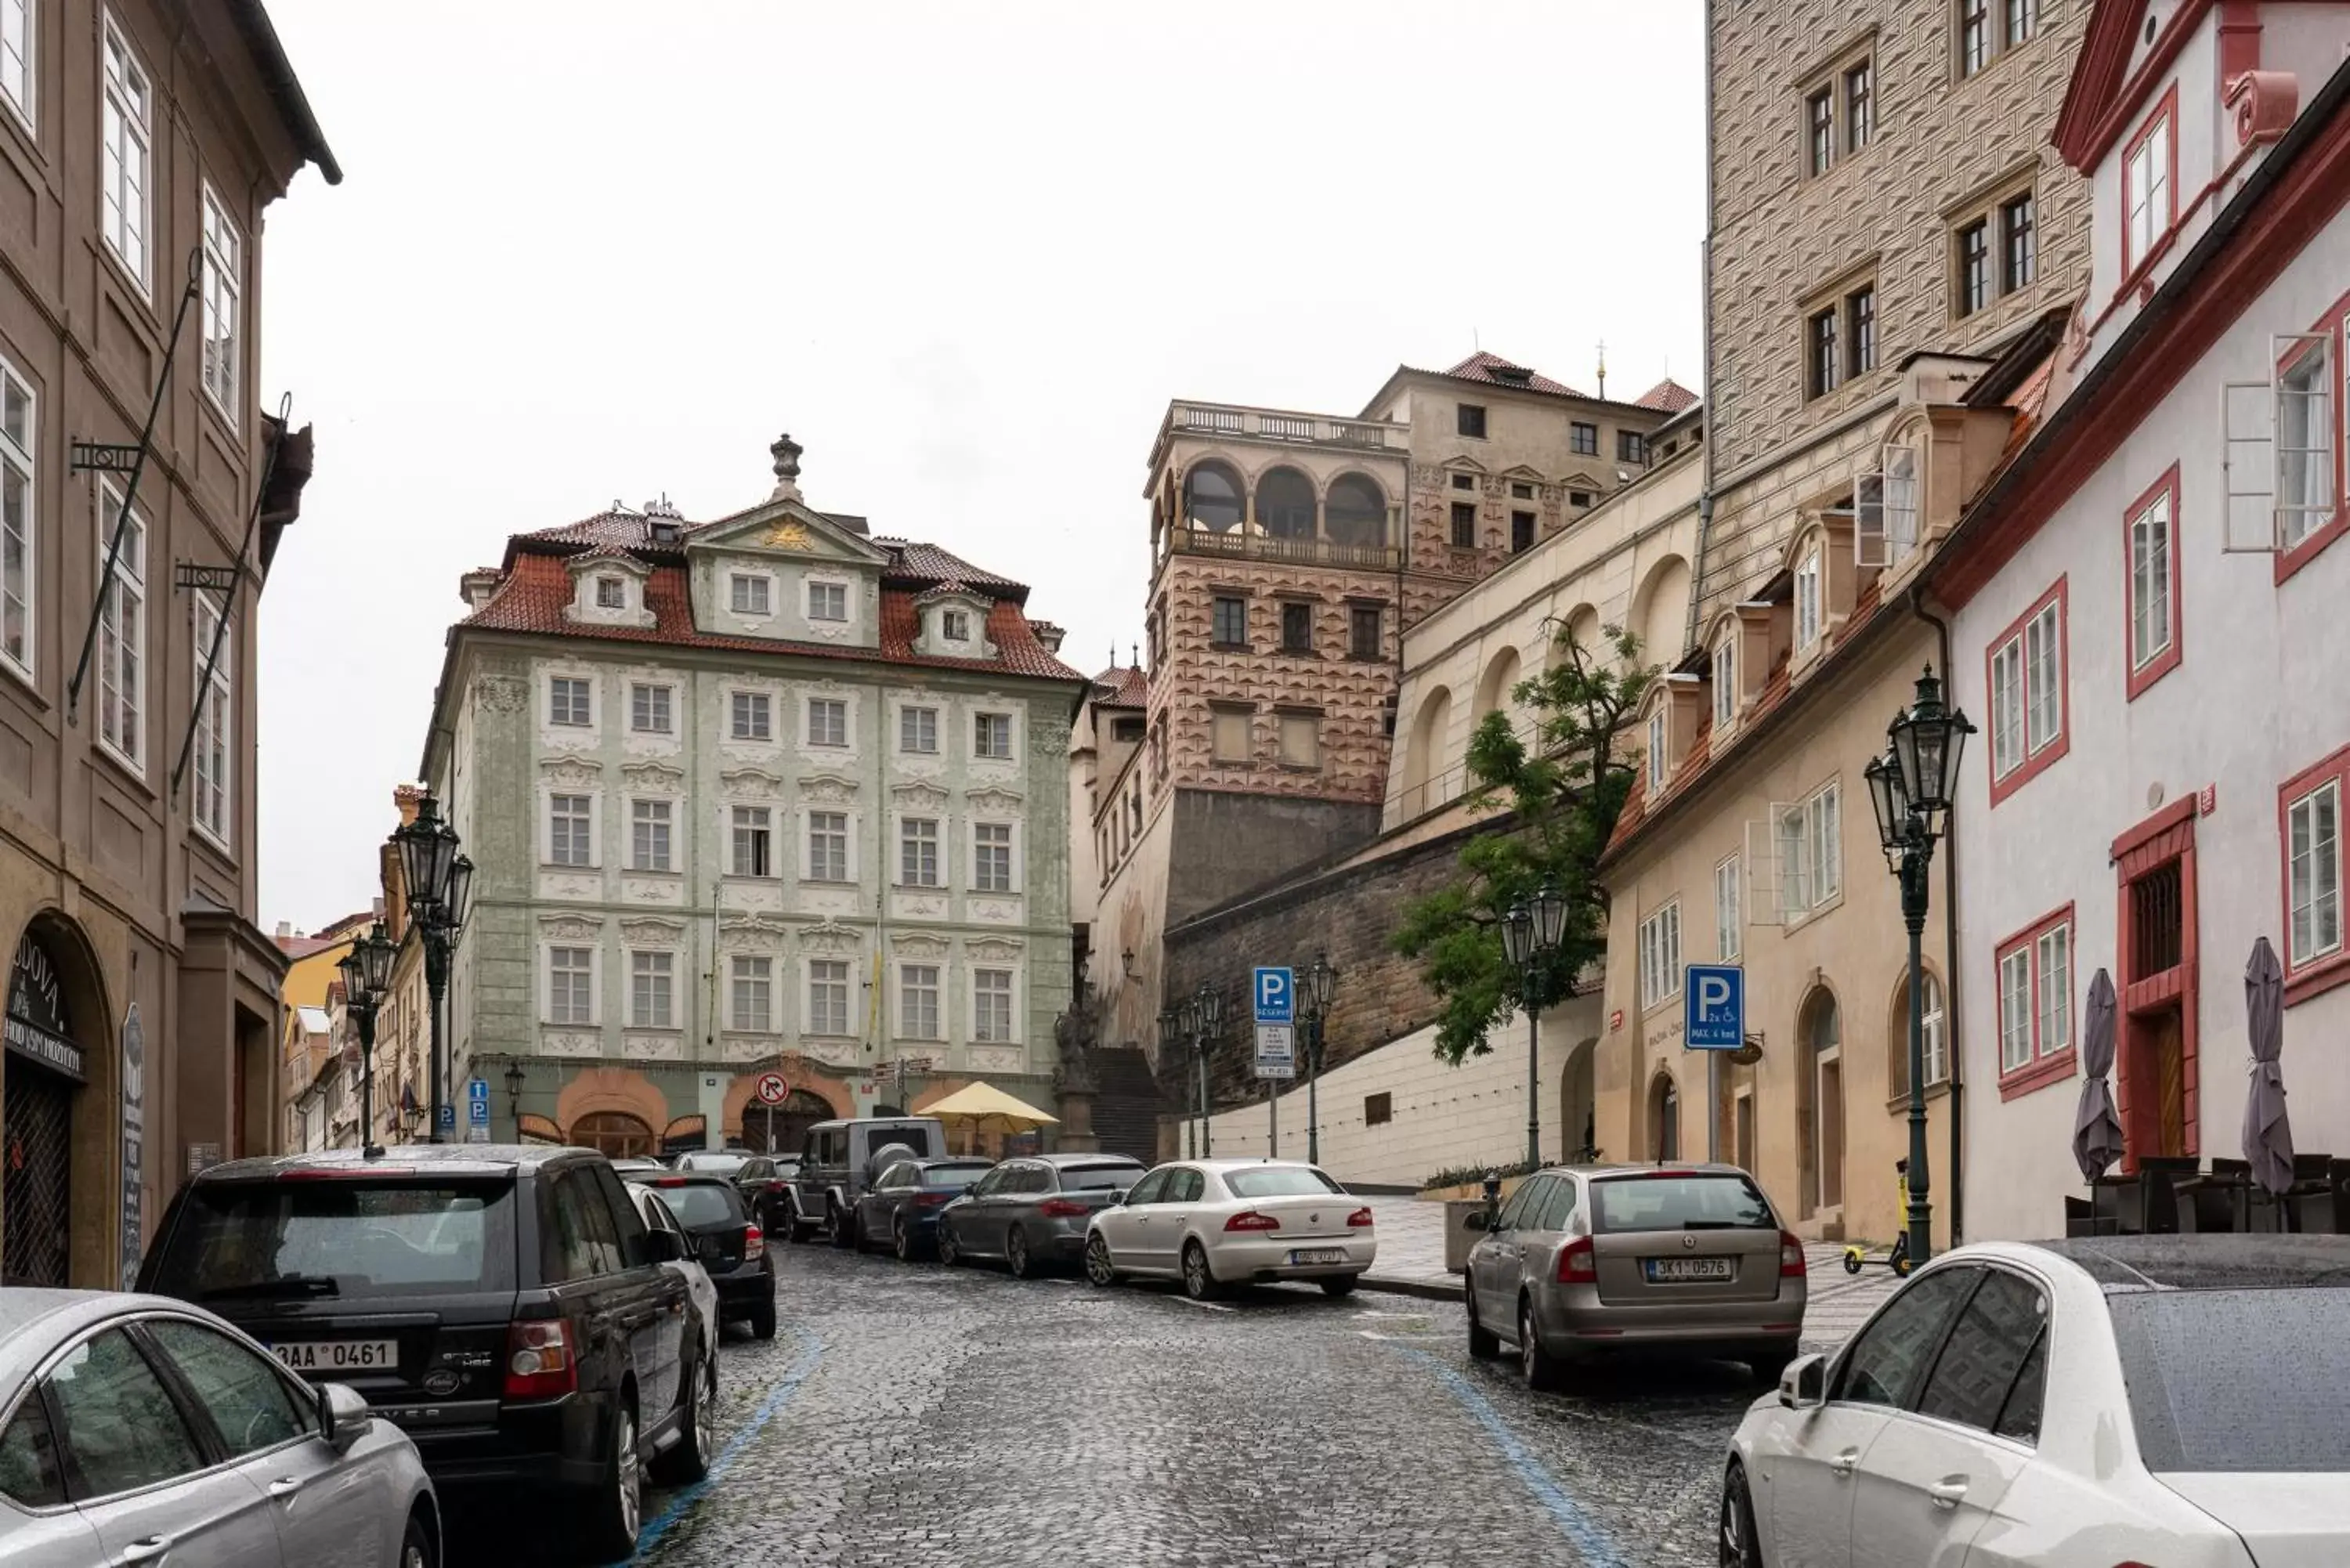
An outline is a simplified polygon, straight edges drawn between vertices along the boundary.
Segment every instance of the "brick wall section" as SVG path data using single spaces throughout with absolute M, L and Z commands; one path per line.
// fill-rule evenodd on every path
M 2038 36 L 1962 79 L 1955 59 L 1955 0 L 1735 0 L 1712 6 L 1713 115 L 1709 440 L 1719 483 L 1768 454 L 1793 447 L 1855 416 L 1889 391 L 1900 359 L 1918 350 L 1961 352 L 1994 345 L 2043 310 L 2076 297 L 2087 282 L 2088 191 L 2047 142 L 2085 26 L 2089 0 L 2041 0 Z M 1960 203 L 2026 171 L 2035 180 L 2039 279 L 1968 318 L 1953 316 L 1951 223 Z M 1700 587 L 1700 622 L 1771 576 L 1810 467 L 1802 463 L 1763 483 L 1722 487 Z M 1816 400 L 1804 399 L 1802 307 L 1817 288 L 1875 262 L 1879 369 Z M 1804 175 L 1801 95 L 1814 70 L 1869 38 L 1873 28 L 1877 111 L 1871 145 L 1815 179 Z
M 1457 873 L 1460 849 L 1471 829 L 1408 847 L 1387 858 L 1294 880 L 1275 891 L 1224 906 L 1171 928 L 1165 940 L 1166 995 L 1189 996 L 1205 981 L 1222 992 L 1228 1025 L 1211 1054 L 1211 1094 L 1220 1106 L 1262 1096 L 1253 1071 L 1253 1028 L 1249 1011 L 1249 971 L 1258 964 L 1309 964 L 1319 950 L 1340 973 L 1326 1030 L 1326 1061 L 1336 1066 L 1433 1022 L 1437 1002 L 1419 978 L 1418 963 L 1393 951 L 1389 941 L 1404 906 L 1438 889 Z M 1161 1088 L 1170 1106 L 1189 1106 L 1196 1096 L 1187 1074 L 1194 1070 L 1188 1052 L 1159 1062 Z

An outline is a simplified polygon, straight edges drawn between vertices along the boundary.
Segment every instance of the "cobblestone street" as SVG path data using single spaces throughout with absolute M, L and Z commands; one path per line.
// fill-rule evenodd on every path
M 1640 1369 L 1582 1378 L 1567 1395 L 1533 1395 L 1510 1363 L 1470 1361 L 1459 1304 L 1367 1292 L 1339 1302 L 1305 1289 L 1263 1289 L 1204 1307 L 1149 1284 L 1100 1292 L 1073 1279 L 1021 1283 L 997 1272 L 901 1264 L 811 1246 L 785 1249 L 780 1296 L 783 1330 L 771 1345 L 729 1335 L 721 1460 L 702 1487 L 649 1497 L 642 1563 L 667 1568 L 973 1568 L 980 1564 L 1229 1568 L 1325 1564 L 1358 1568 L 1575 1563 L 1626 1568 L 1713 1562 L 1712 1518 L 1723 1441 L 1754 1393 L 1742 1368 Z M 526 1562 L 533 1526 L 452 1520 L 453 1563 Z M 1841 1271 L 1814 1277 L 1824 1292 L 1848 1285 Z

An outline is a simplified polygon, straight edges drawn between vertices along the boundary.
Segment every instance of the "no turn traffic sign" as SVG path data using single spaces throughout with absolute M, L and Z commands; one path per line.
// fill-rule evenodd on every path
M 786 1081 L 779 1073 L 769 1072 L 762 1075 L 755 1084 L 755 1095 L 762 1104 L 771 1106 L 779 1105 L 785 1101 L 789 1092 Z

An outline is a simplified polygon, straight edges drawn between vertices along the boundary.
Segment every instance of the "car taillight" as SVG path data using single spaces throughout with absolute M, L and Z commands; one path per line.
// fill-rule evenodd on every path
M 1226 1221 L 1224 1229 L 1227 1232 L 1244 1231 L 1267 1231 L 1279 1230 L 1279 1222 L 1274 1217 L 1259 1211 L 1250 1210 L 1233 1215 Z
M 1781 1234 L 1780 1278 L 1804 1278 L 1807 1274 L 1807 1265 L 1801 1240 L 1792 1233 L 1783 1231 Z
M 764 1244 L 762 1231 L 755 1223 L 745 1225 L 743 1229 L 743 1254 L 746 1261 L 757 1260 L 763 1256 Z
M 650 1185 L 661 1189 L 678 1189 L 688 1185 L 687 1178 L 671 1176 L 653 1179 Z
M 941 1206 L 950 1200 L 955 1194 L 946 1191 L 920 1191 L 916 1193 L 913 1199 L 916 1206 L 927 1208 Z
M 1060 1219 L 1079 1217 L 1089 1212 L 1086 1205 L 1071 1199 L 1056 1197 L 1046 1200 L 1039 1206 L 1039 1213 L 1041 1217 Z
M 1372 1228 L 1375 1222 L 1372 1210 L 1367 1206 L 1358 1209 L 1349 1215 L 1347 1221 L 1349 1228 Z
M 550 1398 L 570 1394 L 577 1387 L 577 1367 L 566 1320 L 514 1321 L 509 1327 L 507 1367 L 504 1384 L 504 1397 L 509 1400 Z
M 1563 1283 L 1590 1283 L 1597 1281 L 1593 1240 L 1587 1236 L 1572 1241 L 1559 1254 L 1556 1272 L 1557 1282 Z

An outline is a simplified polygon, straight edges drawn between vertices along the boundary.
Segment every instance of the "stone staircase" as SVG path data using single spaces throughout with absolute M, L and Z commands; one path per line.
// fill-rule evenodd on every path
M 1137 1047 L 1095 1047 L 1091 1055 L 1098 1089 L 1093 1110 L 1093 1124 L 1103 1152 L 1128 1156 L 1148 1165 L 1157 1163 L 1158 1121 L 1162 1108 L 1159 1092 L 1145 1054 Z

